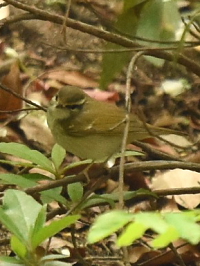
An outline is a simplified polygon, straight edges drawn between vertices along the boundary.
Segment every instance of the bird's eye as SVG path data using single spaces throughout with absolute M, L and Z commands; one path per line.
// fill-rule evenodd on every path
M 58 94 L 55 95 L 55 100 L 58 101 Z
M 81 109 L 82 107 L 82 105 L 79 105 L 76 104 L 72 105 L 66 106 L 71 110 Z

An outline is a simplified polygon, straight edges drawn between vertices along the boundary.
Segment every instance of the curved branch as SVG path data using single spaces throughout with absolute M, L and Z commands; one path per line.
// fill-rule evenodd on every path
M 117 34 L 112 33 L 84 23 L 68 18 L 66 20 L 67 26 L 72 28 L 92 35 L 109 42 L 117 44 L 124 47 L 130 48 L 137 47 L 139 48 L 140 46 L 130 39 L 121 36 Z M 50 21 L 62 25 L 65 20 L 65 17 L 47 12 L 32 6 L 27 5 L 15 0 L 5 0 L 5 2 L 30 13 L 35 16 L 34 19 L 38 19 L 46 21 Z M 180 54 L 177 59 L 177 62 L 187 68 L 198 76 L 200 76 L 200 65 L 184 56 Z M 174 61 L 174 54 L 165 51 L 155 50 L 150 50 L 144 47 L 145 54 L 148 55 L 164 59 L 170 61 Z
M 156 170 L 161 169 L 159 170 L 173 169 L 178 168 L 191 170 L 195 171 L 200 172 L 200 164 L 187 162 L 171 161 L 145 161 L 143 162 L 137 162 L 126 164 L 125 165 L 125 171 L 136 170 L 146 171 L 147 170 Z M 86 181 L 86 176 L 82 173 L 79 174 L 75 176 L 67 176 L 61 179 L 53 181 L 50 181 L 44 184 L 37 185 L 33 187 L 26 189 L 26 193 L 31 194 L 37 193 L 46 190 L 70 184 L 76 182 Z M 112 177 L 114 176 L 118 176 L 119 170 L 119 166 L 115 166 L 108 170 L 109 169 L 99 169 L 98 172 L 95 168 L 95 171 L 91 173 L 92 177 L 97 179 L 102 177 L 103 175 L 107 175 Z M 200 193 L 200 187 L 194 189 L 190 188 L 189 188 L 179 189 L 181 194 L 191 194 Z M 180 193 L 176 189 L 170 193 L 175 193 L 174 191 L 176 190 L 177 193 Z M 184 189 L 186 190 L 185 193 L 182 193 Z M 190 193 L 188 192 L 189 190 L 190 189 Z

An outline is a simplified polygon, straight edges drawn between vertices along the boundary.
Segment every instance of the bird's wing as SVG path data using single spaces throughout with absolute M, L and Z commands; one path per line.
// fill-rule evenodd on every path
M 126 112 L 124 109 L 120 108 L 113 104 L 101 102 L 96 103 L 96 101 L 91 101 L 87 104 L 91 106 L 85 105 L 78 115 L 69 121 L 64 126 L 69 135 L 84 136 L 84 135 L 97 134 L 114 136 L 119 135 L 123 135 L 124 130 L 126 122 Z M 168 129 L 156 127 L 148 124 L 145 126 L 143 122 L 134 114 L 130 114 L 129 119 L 130 119 L 129 130 L 129 140 L 142 139 L 149 137 L 152 133 L 157 135 L 166 134 L 179 134 L 176 131 Z
M 94 106 L 85 106 L 77 116 L 67 123 L 67 127 L 66 129 L 69 135 L 80 135 L 99 134 L 114 135 L 118 134 L 122 134 L 124 128 L 125 122 L 125 116 L 126 112 L 122 109 L 119 108 L 113 104 L 107 104 L 109 103 L 99 102 L 97 107 L 96 105 L 95 107 L 95 101 L 89 104 Z M 107 111 L 105 113 L 104 107 L 105 109 L 105 104 L 106 104 L 106 109 Z M 104 110 L 102 114 L 100 110 Z

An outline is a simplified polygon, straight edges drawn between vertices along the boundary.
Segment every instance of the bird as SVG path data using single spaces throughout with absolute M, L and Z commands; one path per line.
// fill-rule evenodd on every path
M 79 87 L 67 85 L 61 88 L 56 96 L 56 100 L 54 103 L 50 104 L 47 110 L 47 122 L 55 141 L 67 151 L 77 156 L 81 159 L 90 159 L 94 162 L 105 162 L 121 149 L 122 142 L 126 120 L 127 111 L 112 103 L 99 101 L 89 96 Z M 180 133 L 175 130 L 158 127 L 148 124 L 144 127 L 144 122 L 139 119 L 137 115 L 130 113 L 129 118 L 130 122 L 127 143 L 128 144 L 136 140 L 141 140 L 150 137 L 151 133 L 155 135 L 178 134 Z

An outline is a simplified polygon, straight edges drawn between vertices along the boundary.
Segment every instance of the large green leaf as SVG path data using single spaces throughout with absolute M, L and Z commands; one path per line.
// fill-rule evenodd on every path
M 66 198 L 61 195 L 62 187 L 59 187 L 55 188 L 47 190 L 41 192 L 41 199 L 43 203 L 47 204 L 52 202 L 53 201 L 59 202 L 65 205 L 67 204 L 67 202 Z
M 142 212 L 144 213 L 139 213 L 135 214 L 134 220 L 139 223 L 143 224 L 147 228 L 151 229 L 160 234 L 166 232 L 167 228 L 168 230 L 168 225 L 166 221 L 163 218 L 160 213 L 152 212 Z
M 44 227 L 36 233 L 33 237 L 33 246 L 36 247 L 40 244 L 45 240 L 50 237 L 54 235 L 65 228 L 76 222 L 80 217 L 79 215 L 71 215 L 73 216 L 69 216 L 59 219 L 61 220 L 54 221 L 50 224 Z
M 72 266 L 72 264 L 70 263 L 59 261 L 48 261 L 44 263 L 43 266 Z
M 135 240 L 143 236 L 143 235 L 147 229 L 147 227 L 146 226 L 142 224 L 137 222 L 133 222 L 128 225 L 124 231 L 119 237 L 117 241 L 117 244 L 120 246 L 128 246 L 132 244 Z
M 167 222 L 177 229 L 177 230 L 182 238 L 185 239 L 194 245 L 198 244 L 200 241 L 200 225 L 196 223 L 195 222 L 195 216 L 190 214 L 193 212 L 186 213 L 184 212 L 182 213 L 167 213 L 165 217 L 166 217 Z
M 66 150 L 59 145 L 57 144 L 55 144 L 52 150 L 51 155 L 52 160 L 54 164 L 56 170 L 58 171 L 58 170 L 62 163 L 66 155 Z
M 162 248 L 166 247 L 171 243 L 174 241 L 176 241 L 179 237 L 180 239 L 180 234 L 179 234 L 177 229 L 175 227 L 171 226 L 169 226 L 167 230 L 162 234 L 161 234 L 152 241 L 151 244 L 154 248 Z
M 121 48 L 125 48 L 121 46 L 116 44 L 110 43 L 108 43 L 105 48 L 105 49 L 110 50 L 115 50 L 116 52 L 114 53 L 106 53 L 103 55 L 102 64 L 102 71 L 100 83 L 100 87 L 105 88 L 110 81 L 112 80 L 115 75 L 119 73 L 122 69 L 128 62 L 130 60 L 131 52 L 117 52 Z M 118 18 L 117 22 L 114 26 L 119 33 L 124 34 L 128 34 L 133 37 L 135 34 L 138 26 L 139 16 L 143 8 L 143 5 L 145 5 L 146 1 L 137 1 L 134 5 L 127 1 L 124 4 L 124 9 L 122 13 Z
M 116 211 L 109 212 L 102 215 L 98 217 L 96 221 L 90 229 L 88 236 L 88 242 L 91 244 L 103 239 L 104 238 L 110 235 L 120 229 L 129 222 L 133 219 L 133 215 L 123 211 L 118 210 L 114 210 Z
M 3 224 L 24 244 L 29 244 L 30 242 L 31 234 L 38 216 L 43 206 L 41 205 L 30 196 L 25 193 L 21 191 L 13 190 L 10 189 L 6 191 L 3 201 L 3 205 L 0 209 L 0 219 Z
M 43 154 L 36 150 L 32 150 L 26 146 L 22 144 L 16 143 L 0 143 L 0 152 L 10 154 L 15 156 L 29 161 L 39 166 L 48 171 L 53 172 L 54 172 L 51 161 L 43 155 Z
M 12 233 L 18 237 L 19 239 L 23 241 L 24 238 L 22 232 L 18 230 L 18 228 L 16 224 L 16 220 L 13 221 L 9 216 L 9 215 L 6 214 L 2 208 L 0 208 L 0 220 L 3 225 Z
M 83 185 L 79 182 L 74 182 L 76 183 L 69 184 L 67 187 L 67 189 L 69 196 L 72 201 L 72 202 L 76 203 L 80 201 L 82 199 L 83 195 Z
M 90 230 L 88 236 L 88 242 L 93 243 L 98 241 L 110 235 L 116 231 L 126 226 L 117 241 L 118 246 L 127 246 L 132 244 L 136 239 L 140 238 L 144 234 L 146 230 L 151 229 L 159 235 L 150 243 L 155 248 L 163 248 L 167 246 L 171 243 L 179 238 L 186 239 L 189 243 L 197 245 L 200 241 L 200 225 L 197 223 L 200 219 L 200 210 L 194 210 L 194 211 L 175 213 L 166 213 L 162 214 L 158 212 L 143 212 L 134 214 L 130 214 L 124 211 L 112 211 L 108 213 L 102 215 L 97 218 Z
M 19 258 L 24 259 L 26 257 L 27 251 L 28 246 L 23 244 L 22 241 L 20 241 L 14 234 L 11 238 L 11 248 Z
M 46 205 L 44 205 L 41 209 L 39 213 L 38 214 L 37 218 L 36 218 L 32 232 L 32 237 L 43 228 L 46 221 Z
M 25 265 L 21 263 L 23 262 L 21 261 L 17 258 L 5 256 L 0 256 L 0 265 L 3 266 L 19 266 L 19 265 L 23 266 Z
M 165 48 L 167 44 L 159 43 L 162 41 L 176 41 L 176 32 L 181 22 L 181 17 L 178 11 L 177 2 L 174 0 L 165 1 L 161 0 L 150 0 L 145 6 L 141 14 L 140 22 L 138 23 L 137 36 L 147 39 L 157 41 L 156 43 L 146 41 L 146 42 L 142 41 L 141 44 L 150 47 L 163 47 L 164 44 Z M 161 66 L 165 61 L 157 58 L 147 57 L 151 62 L 159 66 Z
M 0 183 L 9 184 L 13 184 L 18 186 L 22 188 L 27 188 L 32 187 L 38 185 L 38 181 L 45 180 L 52 180 L 48 177 L 40 174 L 30 174 L 20 175 L 9 173 L 10 174 L 6 173 L 4 174 L 0 174 L 0 180 L 2 180 L 3 182 L 0 181 Z

